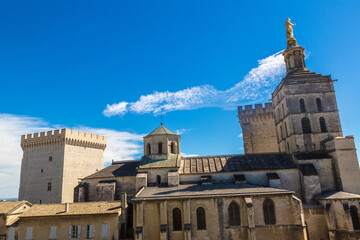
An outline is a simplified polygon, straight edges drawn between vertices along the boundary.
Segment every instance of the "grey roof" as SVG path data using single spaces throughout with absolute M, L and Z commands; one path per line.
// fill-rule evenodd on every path
M 245 184 L 247 185 L 242 185 L 230 183 L 224 183 L 220 184 L 216 184 L 202 185 L 194 184 L 174 186 L 172 187 L 166 186 L 162 186 L 148 187 L 144 188 L 137 194 L 133 200 L 147 200 L 165 198 L 183 198 L 181 197 L 194 198 L 221 196 L 246 195 L 276 194 L 292 194 L 293 192 L 288 190 L 266 187 L 260 187 L 255 185 Z
M 225 172 L 245 171 L 266 170 L 292 169 L 296 169 L 297 167 L 290 154 L 275 153 L 273 154 L 253 154 L 239 155 L 217 156 L 207 156 L 189 157 L 185 157 L 183 167 L 179 173 L 190 174 L 206 173 Z
M 181 155 L 177 154 L 170 154 L 172 155 L 164 154 L 158 154 L 159 158 L 160 159 L 153 159 L 149 157 L 145 156 L 142 157 L 139 168 L 141 169 L 158 168 L 176 168 L 180 167 Z M 166 158 L 160 158 L 162 157 L 168 157 Z
M 146 136 L 144 137 L 147 137 L 155 135 L 172 135 L 179 136 L 173 132 L 161 124 L 161 125 L 149 134 Z
M 137 170 L 138 165 L 139 167 L 140 161 L 136 160 L 131 160 L 133 161 L 115 162 L 111 165 L 93 174 L 86 177 L 85 178 L 85 179 L 98 178 L 108 178 L 122 176 L 136 176 Z
M 332 158 L 327 154 L 329 153 L 319 152 L 313 152 L 311 153 L 305 153 L 295 154 L 295 156 L 298 160 L 302 160 L 317 159 Z
M 314 176 L 318 175 L 318 173 L 313 165 L 314 164 L 300 164 L 299 167 L 300 171 L 302 172 L 303 176 Z
M 347 192 L 339 191 L 329 191 L 331 192 L 324 193 L 316 197 L 318 199 L 334 200 L 337 199 L 360 199 L 360 195 Z

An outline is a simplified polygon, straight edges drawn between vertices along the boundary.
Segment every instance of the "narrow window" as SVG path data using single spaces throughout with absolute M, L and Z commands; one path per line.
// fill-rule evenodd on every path
M 81 230 L 81 225 L 70 225 L 69 228 L 69 234 L 70 238 L 74 239 L 79 238 L 80 238 Z
M 288 141 L 287 143 L 287 148 L 289 154 L 290 152 L 290 147 Z
M 284 105 L 285 104 L 282 104 L 282 108 L 283 116 L 285 116 Z
M 303 117 L 305 118 L 302 118 L 301 122 L 302 126 L 302 129 L 303 133 L 311 133 L 311 128 L 310 121 L 307 117 Z
M 88 224 L 87 227 L 86 238 L 90 239 L 93 238 L 93 225 L 92 224 Z
M 159 175 L 156 176 L 156 181 L 159 186 L 161 183 L 161 176 Z
M 322 103 L 320 98 L 316 98 L 316 100 L 317 110 L 320 112 L 324 111 L 323 110 Z
M 175 143 L 173 142 L 172 141 L 170 146 L 171 150 L 171 154 L 172 152 L 174 155 L 175 151 Z
M 197 229 L 200 230 L 206 230 L 206 221 L 205 212 L 204 208 L 200 207 L 198 207 L 196 212 L 197 216 Z
M 300 99 L 299 101 L 300 105 L 300 108 L 301 112 L 306 112 L 305 103 L 304 99 Z
M 351 206 L 350 208 L 350 212 L 353 225 L 354 230 L 359 230 L 360 228 L 360 224 L 358 214 L 358 210 L 356 206 Z
M 51 226 L 50 233 L 50 239 L 56 239 L 56 226 Z
M 147 149 L 148 155 L 151 155 L 151 144 L 149 144 L 151 143 L 147 144 Z
M 231 202 L 228 208 L 229 224 L 231 226 L 240 226 L 240 209 L 239 204 L 233 201 L 234 202 Z
M 50 182 L 48 182 L 47 191 L 51 191 L 52 189 L 52 183 Z
M 49 156 L 49 162 L 52 162 L 52 156 Z
M 43 203 L 42 202 L 42 200 L 39 200 L 39 204 Z
M 102 238 L 108 238 L 108 224 L 102 224 Z
M 281 139 L 283 139 L 283 130 L 281 125 L 280 127 Z
M 325 119 L 324 117 L 320 117 L 319 120 L 321 132 L 327 132 L 326 124 Z
M 159 154 L 163 153 L 162 149 L 163 151 L 162 147 L 162 143 L 160 143 L 162 142 L 158 143 L 158 152 Z
M 278 108 L 278 115 L 279 121 L 281 119 L 280 110 L 280 108 Z
M 174 208 L 173 211 L 173 231 L 181 231 L 182 229 L 182 223 L 181 210 L 178 208 Z
M 274 202 L 270 199 L 268 198 L 264 200 L 263 207 L 264 221 L 266 225 L 274 225 L 276 223 L 275 214 Z
M 288 131 L 286 121 L 285 123 L 285 128 L 286 138 L 288 135 Z
M 27 227 L 26 234 L 26 240 L 31 240 L 32 239 L 33 227 Z

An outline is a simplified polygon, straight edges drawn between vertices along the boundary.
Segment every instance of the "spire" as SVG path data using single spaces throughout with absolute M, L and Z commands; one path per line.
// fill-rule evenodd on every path
M 304 55 L 304 48 L 300 46 L 297 44 L 297 40 L 294 38 L 292 26 L 296 25 L 290 22 L 290 18 L 289 17 L 286 21 L 285 25 L 287 40 L 287 49 L 282 53 L 284 57 L 284 59 L 286 66 L 286 75 L 287 75 L 294 72 L 301 71 L 307 71 L 305 64 Z

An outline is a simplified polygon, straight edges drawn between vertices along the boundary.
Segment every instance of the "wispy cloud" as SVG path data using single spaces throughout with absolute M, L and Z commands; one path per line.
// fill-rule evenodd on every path
M 25 134 L 52 130 L 65 127 L 66 126 L 53 125 L 39 118 L 15 115 L 7 114 L 0 114 L 0 178 L 3 183 L 7 184 L 0 184 L 0 198 L 9 197 L 16 197 L 18 193 L 20 170 L 22 155 L 22 151 L 20 145 L 20 141 L 21 135 Z M 141 155 L 142 155 L 142 135 L 129 132 L 124 132 L 108 129 L 103 129 L 81 126 L 69 127 L 78 130 L 107 136 L 107 147 L 104 153 L 105 166 L 113 159 L 115 160 L 134 159 Z
M 189 110 L 207 107 L 218 107 L 227 109 L 231 109 L 235 107 L 239 104 L 244 104 L 256 101 L 265 101 L 270 98 L 270 93 L 274 86 L 285 72 L 285 67 L 282 54 L 282 50 L 270 56 L 259 61 L 258 67 L 254 68 L 239 82 L 233 87 L 225 91 L 217 90 L 213 86 L 209 85 L 196 86 L 175 92 L 155 92 L 151 94 L 140 96 L 139 100 L 135 102 L 129 102 L 123 101 L 116 103 L 107 106 L 103 113 L 106 116 L 124 115 L 129 112 L 140 114 L 150 113 L 155 114 L 164 113 L 179 110 Z

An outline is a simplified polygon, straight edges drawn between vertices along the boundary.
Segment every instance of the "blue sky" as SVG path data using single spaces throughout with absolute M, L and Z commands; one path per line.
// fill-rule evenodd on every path
M 21 156 L 20 135 L 36 131 L 65 127 L 84 130 L 107 135 L 111 137 L 105 160 L 137 158 L 141 155 L 141 136 L 156 128 L 160 122 L 160 113 L 163 112 L 164 123 L 169 129 L 182 133 L 182 152 L 186 154 L 208 155 L 242 153 L 241 129 L 237 119 L 236 106 L 266 101 L 283 74 L 280 51 L 286 48 L 284 24 L 288 16 L 297 24 L 294 28 L 294 35 L 307 52 L 307 69 L 338 79 L 335 86 L 344 135 L 354 135 L 358 144 L 360 135 L 358 124 L 360 117 L 357 105 L 360 101 L 358 73 L 360 50 L 359 1 L 13 1 L 5 0 L 0 2 L 0 76 L 1 84 L 0 105 L 0 133 L 3 137 L 0 141 L 0 178 L 12 184 L 0 187 L 0 197 L 17 197 Z M 106 112 L 107 105 L 115 107 Z

